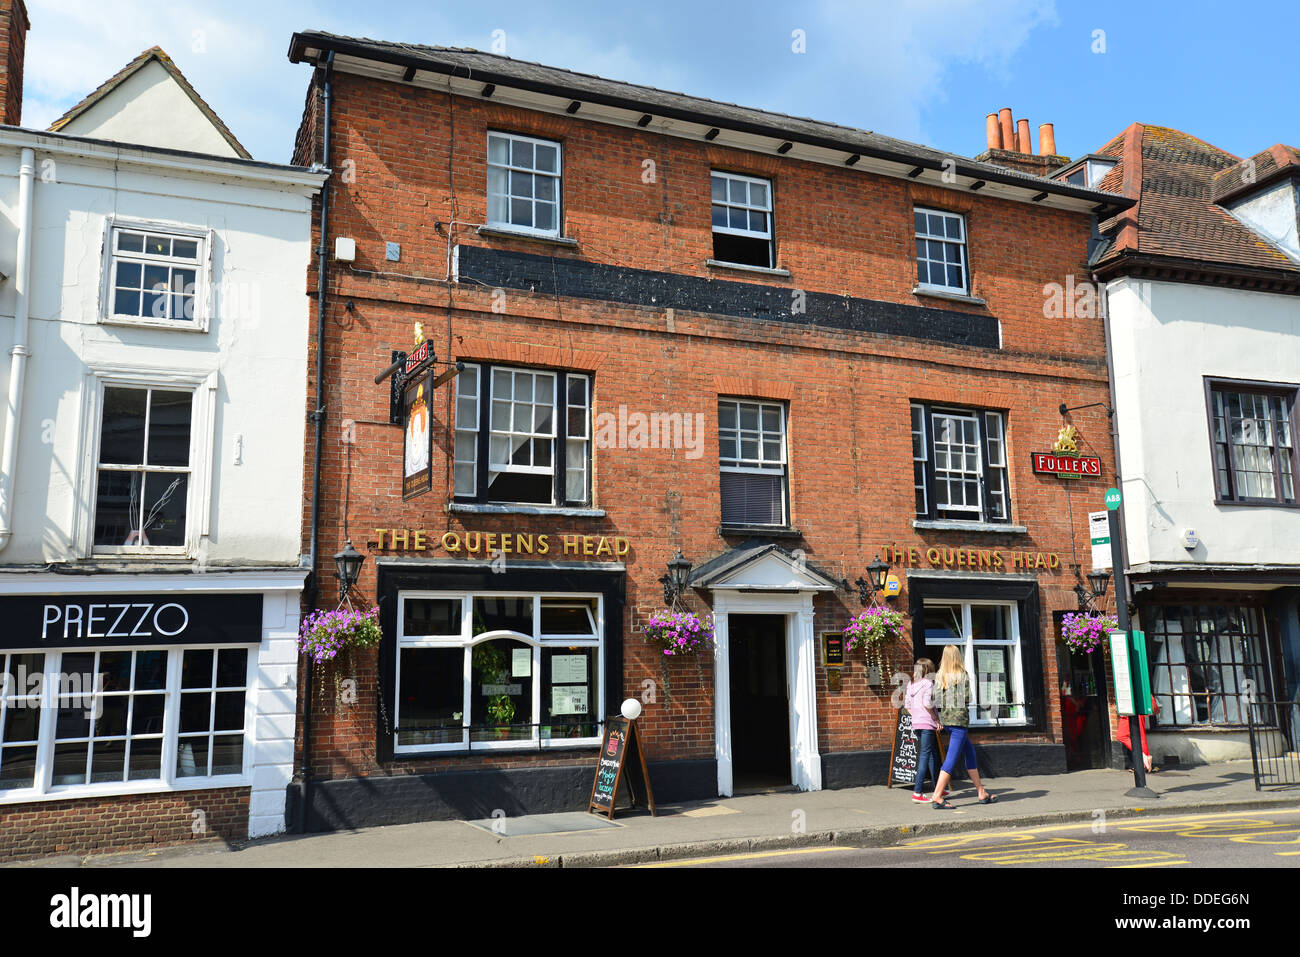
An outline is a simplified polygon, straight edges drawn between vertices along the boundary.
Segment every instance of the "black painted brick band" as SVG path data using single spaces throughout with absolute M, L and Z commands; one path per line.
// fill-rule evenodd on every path
M 837 328 L 867 333 L 995 349 L 1000 347 L 998 320 L 991 316 L 807 291 L 804 297 L 805 312 L 793 313 L 793 288 L 614 266 L 580 260 L 465 245 L 457 246 L 457 276 L 460 281 L 473 281 L 491 287 L 528 290 L 537 293 L 719 315 Z

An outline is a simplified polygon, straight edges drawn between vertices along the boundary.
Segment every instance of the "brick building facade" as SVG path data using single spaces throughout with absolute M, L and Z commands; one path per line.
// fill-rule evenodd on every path
M 1114 477 L 1104 336 L 1097 312 L 1072 297 L 1085 276 L 1092 217 L 1130 201 L 855 130 L 637 87 L 470 51 L 382 43 L 296 33 L 289 57 L 314 67 L 293 163 L 328 165 L 326 262 L 324 341 L 324 413 L 317 581 L 348 539 L 367 557 L 355 594 L 379 605 L 384 641 L 316 680 L 299 755 L 309 772 L 308 828 L 582 807 L 590 787 L 600 722 L 630 696 L 645 702 L 639 725 L 659 800 L 716 796 L 755 786 L 835 787 L 884 782 L 896 715 L 891 675 L 958 642 L 976 679 L 975 741 L 993 774 L 1066 769 L 1055 621 L 1077 606 L 1075 566 L 1089 567 L 1087 515 Z M 441 363 L 464 362 L 460 376 L 411 397 L 417 432 L 426 399 L 432 434 L 428 492 L 403 500 L 404 434 L 389 385 L 373 378 L 411 345 L 415 323 Z M 877 556 L 889 563 L 900 590 L 883 601 L 905 614 L 904 638 L 886 650 L 885 675 L 872 675 L 860 650 L 828 667 L 822 642 L 863 609 L 855 582 Z M 641 634 L 648 617 L 666 605 L 660 578 L 678 551 L 693 565 L 683 605 L 716 621 L 717 652 L 698 660 L 665 658 Z M 1080 454 L 1100 459 L 1100 474 L 1065 479 L 1032 468 L 1070 424 Z M 332 608 L 336 590 L 322 586 L 316 604 Z

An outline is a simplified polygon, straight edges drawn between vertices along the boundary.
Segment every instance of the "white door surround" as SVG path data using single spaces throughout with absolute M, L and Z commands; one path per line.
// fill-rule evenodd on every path
M 701 568 L 691 584 L 712 590 L 715 631 L 715 751 L 718 773 L 718 791 L 721 796 L 733 795 L 729 635 L 729 616 L 735 614 L 770 614 L 784 616 L 786 623 L 786 664 L 789 693 L 789 737 L 791 749 L 791 782 L 801 790 L 821 790 L 822 782 L 820 755 L 817 742 L 816 675 L 817 652 L 814 623 L 814 595 L 820 591 L 832 591 L 837 586 L 834 580 L 780 548 L 770 544 L 741 549 Z

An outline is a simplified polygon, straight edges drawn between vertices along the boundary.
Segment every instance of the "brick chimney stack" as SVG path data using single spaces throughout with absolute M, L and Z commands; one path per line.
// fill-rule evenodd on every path
M 1023 117 L 1013 124 L 1011 108 L 1003 108 L 997 113 L 989 113 L 986 118 L 987 149 L 974 158 L 978 161 L 992 163 L 1032 175 L 1047 176 L 1055 169 L 1070 162 L 1069 157 L 1055 154 L 1054 128 L 1052 124 L 1041 124 L 1039 128 L 1040 147 L 1038 155 L 1033 152 L 1029 120 Z
M 21 126 L 22 97 L 26 34 L 31 26 L 23 0 L 0 0 L 0 106 L 3 110 L 0 120 L 4 125 Z

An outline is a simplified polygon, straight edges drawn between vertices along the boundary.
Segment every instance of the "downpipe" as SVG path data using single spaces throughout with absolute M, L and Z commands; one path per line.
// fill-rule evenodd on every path
M 18 236 L 14 282 L 15 294 L 14 344 L 11 350 L 11 363 L 4 423 L 3 447 L 0 451 L 0 551 L 7 547 L 12 537 L 12 517 L 15 486 L 16 453 L 20 427 L 26 368 L 31 353 L 28 347 L 30 262 L 35 174 L 34 149 L 24 148 L 20 153 L 18 216 Z

